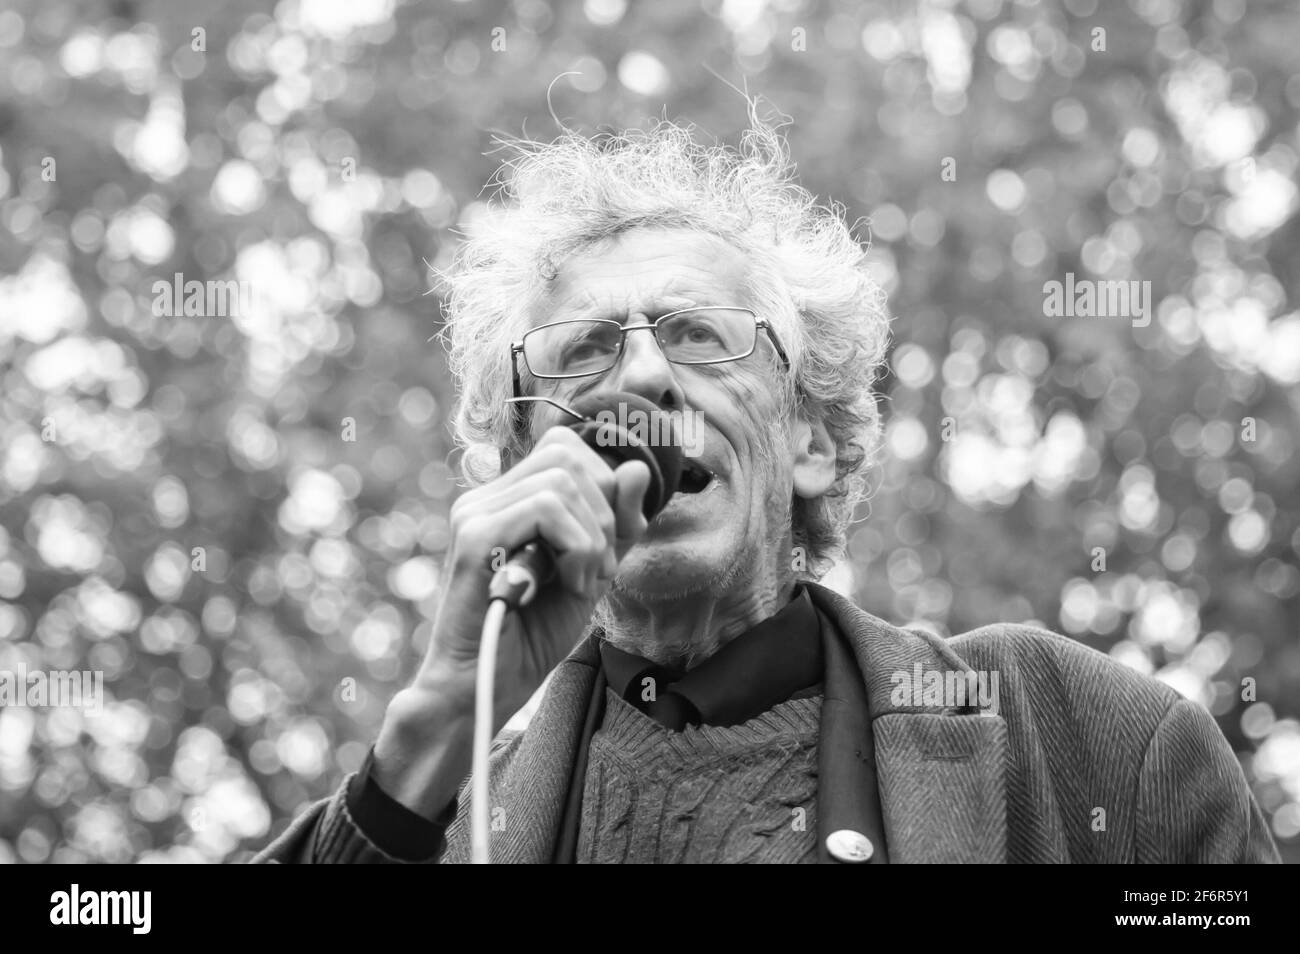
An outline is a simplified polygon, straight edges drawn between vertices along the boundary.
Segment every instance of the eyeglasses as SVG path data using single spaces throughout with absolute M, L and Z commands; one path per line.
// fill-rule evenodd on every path
M 638 330 L 651 330 L 667 361 L 687 365 L 710 365 L 740 360 L 755 353 L 760 327 L 766 334 L 787 372 L 790 368 L 790 359 L 770 324 L 748 308 L 723 306 L 685 308 L 662 316 L 650 324 L 626 325 L 611 319 L 576 319 L 553 322 L 531 329 L 511 348 L 514 398 L 522 397 L 518 357 L 522 355 L 529 374 L 538 379 L 572 379 L 602 374 L 613 368 L 621 356 L 627 333 Z

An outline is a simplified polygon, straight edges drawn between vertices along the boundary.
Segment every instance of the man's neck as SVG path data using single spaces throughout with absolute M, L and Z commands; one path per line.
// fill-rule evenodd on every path
M 614 646 L 662 665 L 679 666 L 689 669 L 703 662 L 728 642 L 779 612 L 792 598 L 796 585 L 792 575 L 780 581 L 765 573 L 763 581 L 739 581 L 721 595 L 701 594 L 663 601 L 643 602 L 613 591 L 607 595 L 598 618 L 608 639 Z

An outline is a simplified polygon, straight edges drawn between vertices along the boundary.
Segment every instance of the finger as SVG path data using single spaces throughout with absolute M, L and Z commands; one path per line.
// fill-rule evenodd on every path
M 494 482 L 509 486 L 531 475 L 558 466 L 574 471 L 585 470 L 589 473 L 608 499 L 612 498 L 614 487 L 612 471 L 596 451 L 591 447 L 574 431 L 567 427 L 553 427 L 546 431 L 538 442 L 526 457 Z
M 613 472 L 608 464 L 588 446 L 570 432 L 569 438 L 557 438 L 544 448 L 540 446 L 515 468 L 493 481 L 466 493 L 453 505 L 453 512 L 459 507 L 506 506 L 526 495 L 535 477 L 556 470 L 563 470 L 572 475 L 595 512 L 601 512 L 601 502 L 612 504 L 616 488 Z
M 469 546 L 486 554 L 499 545 L 508 553 L 531 540 L 540 538 L 548 544 L 554 553 L 557 574 L 565 588 L 575 593 L 586 594 L 587 577 L 594 574 L 599 566 L 607 545 L 599 526 L 581 498 L 571 494 L 567 496 L 553 490 L 541 490 L 485 517 L 469 531 L 472 541 Z
M 574 514 L 593 537 L 603 539 L 612 554 L 616 528 L 614 511 L 602 490 L 597 486 L 590 473 L 581 468 L 575 471 L 558 466 L 536 473 L 511 486 L 495 488 L 489 492 L 480 494 L 473 504 L 474 511 L 489 512 L 501 511 L 544 493 L 553 493 L 566 503 Z M 503 545 L 515 545 L 513 540 Z M 610 497 L 615 492 L 611 486 Z
M 620 465 L 614 472 L 616 487 L 614 511 L 615 519 L 616 554 L 619 559 L 645 535 L 648 524 L 642 510 L 643 501 L 651 480 L 649 468 L 642 461 L 629 461 Z
M 616 527 L 612 508 L 617 486 L 611 466 L 575 433 L 565 428 L 553 428 L 527 458 L 505 475 L 462 496 L 452 508 L 503 508 L 524 497 L 539 485 L 537 479 L 555 481 L 548 485 L 562 492 L 568 491 L 557 472 L 564 471 L 570 474 L 605 532 L 612 540 Z
M 539 498 L 543 491 L 535 490 L 503 505 L 462 512 L 453 519 L 451 547 L 455 553 L 454 565 L 482 568 L 540 536 L 557 552 L 583 548 L 588 544 L 590 535 L 579 519 L 566 511 L 566 519 L 550 519 L 545 526 L 545 534 L 538 532 L 538 520 L 545 516 L 544 501 Z
M 611 502 L 617 489 L 613 474 L 603 463 L 598 461 L 596 465 L 608 475 L 609 489 L 604 491 L 599 485 L 594 474 L 582 464 L 575 470 L 558 466 L 538 474 L 528 482 L 529 486 L 537 485 L 556 491 L 565 499 L 578 498 L 585 507 L 577 506 L 578 500 L 574 501 L 574 512 L 594 534 L 597 530 L 612 550 L 616 533 L 616 518 Z

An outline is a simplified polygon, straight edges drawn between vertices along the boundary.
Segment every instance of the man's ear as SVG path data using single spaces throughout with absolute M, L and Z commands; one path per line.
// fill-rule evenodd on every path
M 814 499 L 823 495 L 832 487 L 836 478 L 836 445 L 822 421 L 811 422 L 798 415 L 794 423 L 792 439 L 793 445 L 793 485 L 795 496 L 806 499 Z

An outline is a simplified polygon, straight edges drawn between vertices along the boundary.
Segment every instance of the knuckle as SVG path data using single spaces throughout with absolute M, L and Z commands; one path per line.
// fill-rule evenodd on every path
M 560 494 L 573 495 L 578 492 L 578 485 L 576 477 L 572 470 L 564 467 L 557 467 L 547 470 L 545 474 L 549 487 Z
M 481 517 L 482 509 L 482 495 L 476 490 L 467 493 L 456 500 L 449 509 L 448 516 L 448 525 L 453 535 L 458 535 Z
M 534 445 L 525 458 L 535 469 L 543 469 L 551 464 L 554 459 L 554 446 L 545 442 L 545 438 Z
M 471 546 L 478 543 L 485 535 L 484 519 L 480 516 L 464 517 L 457 524 L 456 540 L 463 546 Z
M 567 427 L 551 427 L 544 434 L 538 444 L 539 448 L 543 446 L 551 453 L 566 453 L 571 451 L 575 440 L 582 443 L 576 432 Z
M 555 514 L 561 513 L 565 511 L 564 501 L 560 494 L 553 489 L 547 488 L 540 491 L 537 495 L 536 499 L 539 506 L 550 513 Z
M 598 458 L 594 458 L 593 452 L 584 444 L 580 444 L 575 447 L 566 448 L 564 466 L 572 473 L 576 475 L 587 474 L 594 474 L 593 459 L 598 461 Z

